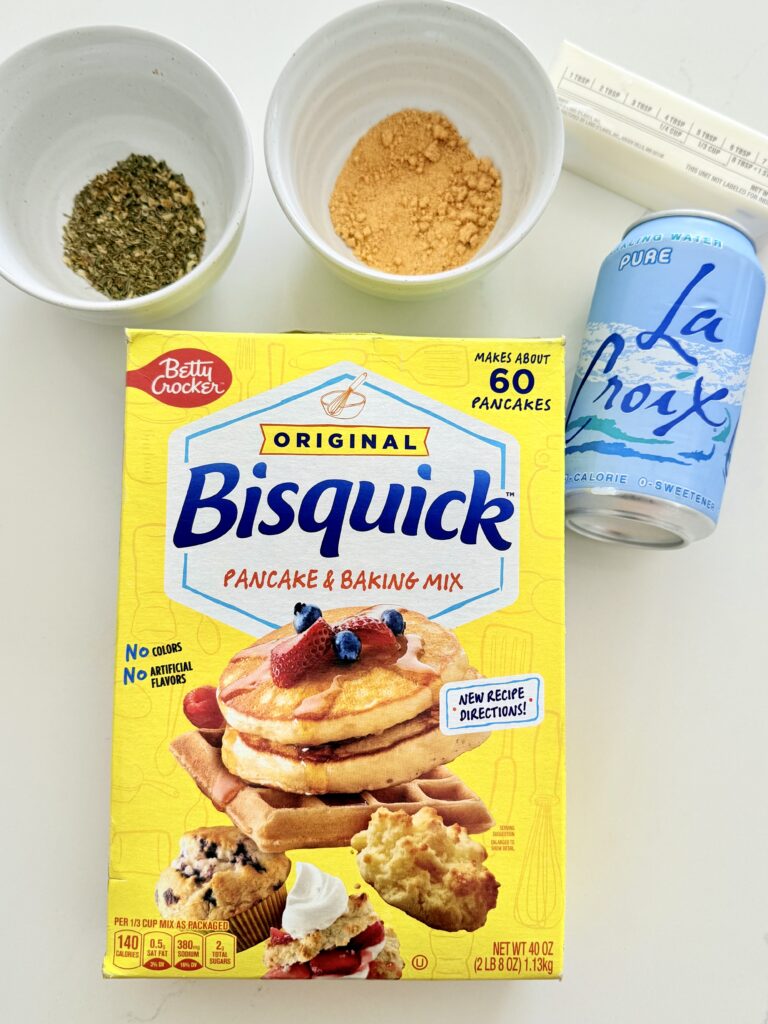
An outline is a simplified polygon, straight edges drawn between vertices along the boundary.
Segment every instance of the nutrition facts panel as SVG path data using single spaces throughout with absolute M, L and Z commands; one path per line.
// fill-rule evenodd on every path
M 114 963 L 123 970 L 132 970 L 140 967 L 155 972 L 160 972 L 172 969 L 189 972 L 205 969 L 220 971 L 232 970 L 235 966 L 236 948 L 235 935 L 219 932 L 205 935 L 189 931 L 173 933 L 159 929 L 144 931 L 129 928 L 117 930 L 114 935 Z

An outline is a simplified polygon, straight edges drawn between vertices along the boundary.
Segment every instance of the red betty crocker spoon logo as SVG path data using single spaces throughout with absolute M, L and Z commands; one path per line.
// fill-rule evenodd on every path
M 232 384 L 232 372 L 226 362 L 218 356 L 208 351 L 191 348 L 183 348 L 170 351 L 159 356 L 141 368 L 128 371 L 126 375 L 127 386 L 139 389 L 170 406 L 188 408 L 208 405 L 224 395 Z

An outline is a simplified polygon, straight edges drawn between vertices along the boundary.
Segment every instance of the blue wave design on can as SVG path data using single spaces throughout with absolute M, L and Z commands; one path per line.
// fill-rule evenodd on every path
M 684 460 L 669 456 L 658 455 L 644 452 L 628 447 L 621 442 L 608 442 L 596 440 L 578 445 L 567 445 L 565 449 L 566 456 L 579 453 L 592 452 L 614 457 L 627 458 L 635 458 L 662 463 L 675 463 L 681 465 L 687 464 Z M 595 468 L 594 472 L 605 471 L 606 466 L 600 465 Z

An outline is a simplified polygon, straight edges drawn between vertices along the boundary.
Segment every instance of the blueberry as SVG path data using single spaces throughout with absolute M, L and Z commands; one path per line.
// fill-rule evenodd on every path
M 396 635 L 401 635 L 405 632 L 406 624 L 402 615 L 397 609 L 391 608 L 385 610 L 381 616 L 381 621 Z
M 213 907 L 217 907 L 217 902 L 212 889 L 208 888 L 204 893 L 202 899 Z
M 293 624 L 297 633 L 301 633 L 305 631 L 316 621 L 322 617 L 322 612 L 320 608 L 315 605 L 298 602 L 294 607 Z
M 163 897 L 166 905 L 169 906 L 173 905 L 179 902 L 179 898 L 174 892 L 172 888 L 167 888 L 163 894 Z
M 231 862 L 239 864 L 241 866 L 249 866 L 258 872 L 264 872 L 268 869 L 259 861 L 252 858 L 243 842 L 239 842 L 234 852 Z
M 349 630 L 343 630 L 334 635 L 333 642 L 334 650 L 337 658 L 343 662 L 352 662 L 357 661 L 360 655 L 362 647 L 362 643 L 356 634 Z

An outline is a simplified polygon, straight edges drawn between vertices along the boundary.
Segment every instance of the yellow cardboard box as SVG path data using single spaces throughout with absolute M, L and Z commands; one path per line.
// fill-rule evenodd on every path
M 377 335 L 251 335 L 132 331 L 129 335 L 114 728 L 108 934 L 104 971 L 110 976 L 263 977 L 266 973 L 311 978 L 321 970 L 413 979 L 551 978 L 561 974 L 564 906 L 563 340 L 385 338 Z M 300 893 L 316 927 L 342 888 L 355 898 L 359 923 L 341 931 L 336 910 L 311 941 L 282 928 L 286 894 L 295 931 Z M 356 839 L 357 858 L 350 838 L 389 812 L 397 843 L 382 855 L 388 877 L 371 874 L 381 838 Z M 436 809 L 427 849 L 402 839 L 424 806 Z M 238 848 L 219 827 L 232 826 L 264 852 L 262 864 L 248 843 Z M 293 626 L 295 604 L 318 606 L 322 620 L 308 619 Z M 309 962 L 306 946 L 312 942 L 334 955 Z M 450 867 L 458 849 L 467 855 L 460 871 Z M 353 638 L 338 639 L 345 618 Z

